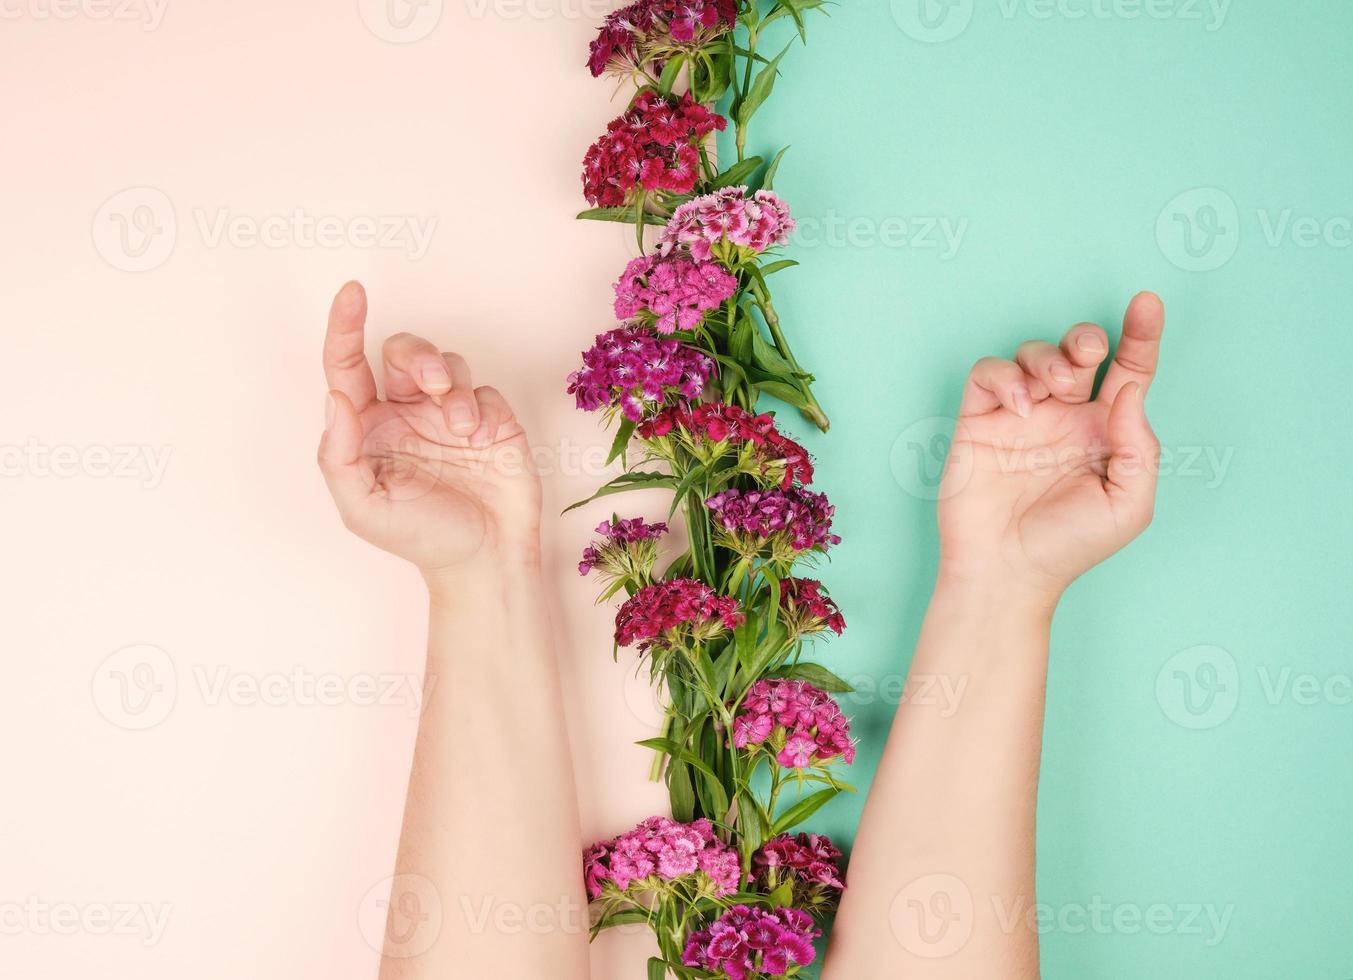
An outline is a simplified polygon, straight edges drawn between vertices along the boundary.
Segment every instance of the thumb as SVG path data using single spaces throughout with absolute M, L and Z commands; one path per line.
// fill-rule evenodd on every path
M 1107 491 L 1116 508 L 1120 508 L 1142 528 L 1149 522 L 1153 513 L 1160 451 L 1159 443 L 1148 422 L 1144 411 L 1142 386 L 1136 382 L 1130 382 L 1122 387 L 1115 397 L 1110 410 L 1107 431 L 1110 454 L 1107 466 Z
M 344 393 L 335 389 L 329 392 L 326 407 L 326 428 L 319 445 L 318 462 L 332 496 L 345 522 L 349 522 L 369 496 L 375 483 L 373 470 L 362 457 L 363 430 L 360 419 L 352 403 Z

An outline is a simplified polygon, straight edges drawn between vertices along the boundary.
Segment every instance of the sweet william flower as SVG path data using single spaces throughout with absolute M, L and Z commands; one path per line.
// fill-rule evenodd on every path
M 755 884 L 767 894 L 774 892 L 788 881 L 790 885 L 793 906 L 819 915 L 836 905 L 845 884 L 839 866 L 842 853 L 827 836 L 807 833 L 797 835 L 783 834 L 766 842 L 751 857 L 751 873 Z
M 656 815 L 614 839 L 595 844 L 584 852 L 584 879 L 589 898 L 595 900 L 609 890 L 621 893 L 637 891 L 659 891 L 670 884 L 683 885 L 696 894 L 719 897 L 736 892 L 741 880 L 741 865 L 736 849 L 720 840 L 708 819 L 700 819 L 690 823 L 682 823 Z
M 774 560 L 791 560 L 808 550 L 825 551 L 840 541 L 840 536 L 831 533 L 831 518 L 835 510 L 824 495 L 797 487 L 788 489 L 767 491 L 728 489 L 708 498 L 705 503 L 732 549 L 743 555 L 758 554 L 768 547 Z
M 738 280 L 717 263 L 695 261 L 687 254 L 675 253 L 665 257 L 656 255 L 639 257 L 631 261 L 614 287 L 616 296 L 614 310 L 617 317 L 623 319 L 639 316 L 651 321 L 660 334 L 672 334 L 676 329 L 690 330 L 700 323 L 706 313 L 717 308 L 738 290 Z
M 590 147 L 584 158 L 582 179 L 587 200 L 595 206 L 621 206 L 629 203 L 635 190 L 686 194 L 692 190 L 698 177 L 698 142 L 709 134 L 727 127 L 725 119 L 692 99 L 688 93 L 678 98 L 668 98 L 651 89 L 644 89 L 627 111 L 608 125 L 607 132 Z
M 582 410 L 617 409 L 628 419 L 638 422 L 670 403 L 684 404 L 700 397 L 714 371 L 714 359 L 676 340 L 660 338 L 646 327 L 627 325 L 597 336 L 593 347 L 582 354 L 583 367 L 569 376 L 568 393 L 575 396 L 577 407 Z
M 796 483 L 807 484 L 812 481 L 814 473 L 811 457 L 801 445 L 780 432 L 769 414 L 754 415 L 741 407 L 720 402 L 707 402 L 694 407 L 676 406 L 662 410 L 639 426 L 637 431 L 641 438 L 653 441 L 658 455 L 671 458 L 666 446 L 656 442 L 676 433 L 693 453 L 708 463 L 731 447 L 744 451 L 745 458 L 740 464 L 741 469 L 788 489 Z
M 737 0 L 638 0 L 609 14 L 590 46 L 588 64 L 593 77 L 609 72 L 629 77 L 642 73 L 659 74 L 668 58 L 676 52 L 693 50 L 704 46 L 730 29 L 737 19 Z
M 839 756 L 849 765 L 854 760 L 855 748 L 850 736 L 850 726 L 836 701 L 825 692 L 802 680 L 763 679 L 753 684 L 744 698 L 734 719 L 732 745 L 740 749 L 764 746 L 784 768 L 803 769 L 819 766 Z
M 790 632 L 797 635 L 817 633 L 828 629 L 840 636 L 844 631 L 845 621 L 836 604 L 824 590 L 820 581 L 809 578 L 788 578 L 781 582 L 781 609 Z
M 641 651 L 654 647 L 668 647 L 688 641 L 701 642 L 741 624 L 744 618 L 736 599 L 716 594 L 713 589 L 694 579 L 672 579 L 645 586 L 628 599 L 617 613 L 615 635 L 617 646 L 626 647 L 637 644 Z
M 579 573 L 585 575 L 593 569 L 599 569 L 613 579 L 644 580 L 649 576 L 657 555 L 657 541 L 669 530 L 665 522 L 646 523 L 642 518 L 624 519 L 615 518 L 601 523 L 595 532 L 602 537 L 585 548 L 579 566 Z
M 807 913 L 790 907 L 768 910 L 740 905 L 731 908 L 708 927 L 694 932 L 688 938 L 682 957 L 683 964 L 689 967 L 711 971 L 734 980 L 768 977 L 783 977 L 791 967 L 805 966 L 814 962 L 815 954 L 812 942 L 822 934 Z
M 749 196 L 746 185 L 724 188 L 695 198 L 677 207 L 664 229 L 659 241 L 659 252 L 667 254 L 684 247 L 697 260 L 717 259 L 731 266 L 744 262 L 770 248 L 785 244 L 795 227 L 788 205 L 774 191 L 758 190 Z

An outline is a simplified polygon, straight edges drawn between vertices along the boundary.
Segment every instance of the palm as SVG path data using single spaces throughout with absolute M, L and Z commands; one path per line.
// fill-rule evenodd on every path
M 504 398 L 493 387 L 473 387 L 468 366 L 458 355 L 442 353 L 423 339 L 400 333 L 386 340 L 383 351 L 385 399 L 378 398 L 374 375 L 364 356 L 365 292 L 354 282 L 340 290 L 331 310 L 323 357 L 330 388 L 330 414 L 320 452 L 320 464 L 345 523 L 361 537 L 430 571 L 465 563 L 488 548 L 532 548 L 538 528 L 540 497 L 538 482 L 531 468 L 526 435 Z
M 1142 293 L 1128 309 L 1121 346 L 1096 399 L 1090 399 L 1097 368 L 1107 353 L 1107 339 L 1100 328 L 1088 323 L 1072 328 L 1060 346 L 1032 341 L 1022 346 L 1014 362 L 989 358 L 979 362 L 970 378 L 946 466 L 939 507 L 943 557 L 952 567 L 990 566 L 1058 589 L 1127 543 L 1149 522 L 1154 486 L 1154 440 L 1141 409 L 1141 391 L 1153 376 L 1163 315 L 1158 298 Z

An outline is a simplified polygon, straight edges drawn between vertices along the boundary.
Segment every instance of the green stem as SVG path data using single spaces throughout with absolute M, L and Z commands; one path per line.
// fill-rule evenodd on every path
M 777 349 L 797 374 L 805 373 L 799 365 L 781 327 L 779 319 L 768 293 L 757 291 L 756 295 L 757 301 Z M 809 385 L 801 383 L 800 388 L 807 403 L 800 411 L 824 432 L 829 430 L 830 421 L 813 394 Z

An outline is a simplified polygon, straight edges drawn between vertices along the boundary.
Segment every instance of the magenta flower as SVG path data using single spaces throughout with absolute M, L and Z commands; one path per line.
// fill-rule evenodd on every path
M 613 839 L 595 844 L 584 852 L 584 878 L 589 898 L 595 900 L 610 886 L 623 893 L 635 885 L 641 890 L 659 890 L 664 883 L 682 883 L 690 886 L 699 894 L 717 897 L 736 892 L 741 881 L 741 868 L 737 850 L 717 838 L 710 820 L 700 819 L 686 825 L 659 815 L 644 821 L 632 830 Z
M 810 965 L 816 957 L 812 942 L 822 934 L 807 913 L 793 908 L 779 908 L 773 911 L 739 905 L 732 908 L 707 928 L 691 933 L 681 959 L 686 966 L 710 971 L 727 976 L 731 980 L 747 980 L 752 976 L 781 977 L 792 967 Z
M 746 186 L 723 188 L 680 205 L 673 213 L 659 241 L 659 249 L 665 255 L 684 245 L 696 260 L 708 260 L 713 256 L 730 265 L 749 256 L 786 243 L 795 226 L 787 204 L 774 191 L 758 190 L 749 199 Z M 730 248 L 741 252 L 730 255 Z
M 595 206 L 620 206 L 628 203 L 635 189 L 686 194 L 692 190 L 698 177 L 698 142 L 712 132 L 725 129 L 727 120 L 694 101 L 688 94 L 670 100 L 650 88 L 638 95 L 628 110 L 608 124 L 607 132 L 590 147 L 585 156 L 582 177 L 586 199 Z
M 688 330 L 699 324 L 707 312 L 716 309 L 737 290 L 738 280 L 717 263 L 695 261 L 687 254 L 675 253 L 668 256 L 644 256 L 631 261 L 614 287 L 616 295 L 614 310 L 617 317 L 623 319 L 644 315 L 646 319 L 652 319 L 659 334 L 670 334 L 677 329 Z
M 639 518 L 602 522 L 595 531 L 603 537 L 587 546 L 578 567 L 581 576 L 597 568 L 614 578 L 647 578 L 657 557 L 656 541 L 669 529 L 664 521 L 650 524 Z
M 592 411 L 603 408 L 618 408 L 629 420 L 637 422 L 671 402 L 682 404 L 700 397 L 714 371 L 715 360 L 697 350 L 674 340 L 659 338 L 646 328 L 629 324 L 597 336 L 593 347 L 582 354 L 583 367 L 569 376 L 568 394 L 574 394 L 579 410 Z
M 733 27 L 737 15 L 737 0 L 639 0 L 609 14 L 590 47 L 588 65 L 593 77 L 609 71 L 625 75 L 633 75 L 645 66 L 654 74 L 660 73 L 667 56 L 675 50 L 700 48 Z
M 739 749 L 764 745 L 784 768 L 804 769 L 818 766 L 839 756 L 848 764 L 853 762 L 856 748 L 850 737 L 850 724 L 832 696 L 801 680 L 762 680 L 752 685 L 734 718 L 732 744 Z
M 715 523 L 729 535 L 732 547 L 743 554 L 756 554 L 767 541 L 776 560 L 784 560 L 811 549 L 825 551 L 840 541 L 840 536 L 831 533 L 831 520 L 834 510 L 825 495 L 792 487 L 785 490 L 753 491 L 729 489 L 706 499 L 706 506 L 714 515 Z
M 751 447 L 748 462 L 757 475 L 769 478 L 784 490 L 796 483 L 809 484 L 815 473 L 810 456 L 801 445 L 779 432 L 770 414 L 754 415 L 738 406 L 711 401 L 692 408 L 677 406 L 663 410 L 639 426 L 638 435 L 647 440 L 662 439 L 675 431 L 683 435 L 697 452 L 713 447 Z
M 653 646 L 666 647 L 689 640 L 701 642 L 741 624 L 744 617 L 735 598 L 716 594 L 713 589 L 693 579 L 673 579 L 646 586 L 629 598 L 620 608 L 616 618 L 615 643 L 625 648 L 638 642 L 641 652 Z
M 796 634 L 815 633 L 828 629 L 839 635 L 844 631 L 845 621 L 836 604 L 826 593 L 819 581 L 809 578 L 788 578 L 781 582 L 781 608 L 791 632 Z

